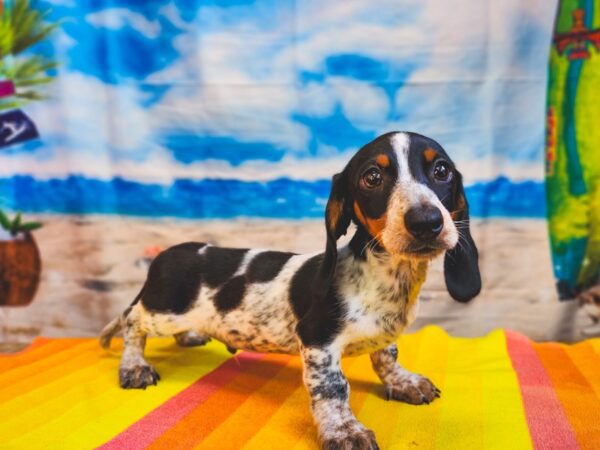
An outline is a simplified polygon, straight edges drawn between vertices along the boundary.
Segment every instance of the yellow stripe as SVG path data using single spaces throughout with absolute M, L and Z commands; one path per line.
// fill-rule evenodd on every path
M 507 352 L 505 334 L 500 330 L 496 330 L 485 337 L 477 339 L 479 346 L 479 369 L 481 376 L 483 419 L 484 447 L 488 449 L 532 449 L 532 444 L 528 429 L 518 381 L 509 356 Z
M 355 410 L 358 419 L 368 428 L 374 431 L 378 442 L 381 448 L 388 448 L 391 436 L 400 416 L 401 416 L 405 405 L 395 401 L 386 401 L 384 395 L 384 389 L 383 385 L 369 363 L 369 368 L 364 371 L 370 376 L 363 381 L 371 384 L 371 389 L 363 408 L 358 411 Z M 422 333 L 404 336 L 398 344 L 399 354 L 399 361 L 405 367 L 414 367 L 419 345 L 422 337 Z M 370 360 L 367 354 L 363 358 Z
M 86 368 L 72 373 L 43 388 L 14 401 L 37 406 L 33 410 L 26 408 L 15 419 L 0 425 L 0 436 L 20 448 L 42 448 L 59 444 L 61 449 L 75 449 L 95 447 L 104 443 L 207 373 L 215 368 L 231 356 L 221 344 L 213 343 L 206 347 L 195 349 L 182 349 L 175 346 L 173 339 L 150 339 L 146 352 L 149 362 L 154 363 L 162 378 L 157 387 L 151 387 L 146 390 L 123 390 L 119 388 L 117 375 L 118 371 L 119 355 L 108 355 L 100 348 Z
M 266 448 L 265 443 L 276 443 L 277 448 L 302 449 L 318 449 L 316 430 L 310 412 L 310 401 L 306 389 L 303 384 L 295 390 L 282 404 L 265 424 L 244 447 L 245 450 L 262 450 Z M 345 358 L 343 362 L 344 372 L 349 379 L 364 370 L 364 364 L 359 364 L 359 358 Z M 355 392 L 351 389 L 352 398 L 356 397 Z
M 372 387 L 372 381 L 371 379 L 373 375 L 368 354 L 357 357 L 342 358 L 342 370 L 350 384 L 350 406 L 353 411 L 360 410 L 368 397 L 369 391 Z M 300 436 L 302 440 L 295 440 L 290 447 L 294 450 L 314 450 L 319 448 L 317 430 L 310 413 L 310 398 L 304 386 L 301 400 L 302 404 L 298 405 L 303 413 L 303 418 L 300 422 L 300 429 L 293 434 Z M 256 445 L 256 450 L 262 447 Z M 290 428 L 289 423 L 286 427 Z M 285 448 L 282 446 L 277 448 Z
M 482 449 L 484 444 L 483 429 L 482 384 L 478 366 L 479 362 L 479 343 L 477 339 L 453 338 L 449 341 L 448 351 L 447 370 L 442 397 L 436 447 L 442 449 Z
M 590 343 L 596 352 L 600 354 L 600 338 L 594 338 L 587 341 L 588 342 Z
M 446 370 L 449 336 L 439 328 L 433 327 L 427 327 L 420 332 L 421 344 L 414 364 L 406 363 L 406 369 L 414 371 L 427 377 L 442 391 L 441 397 L 428 405 L 410 405 L 398 402 L 397 407 L 401 412 L 389 439 L 390 448 L 417 448 L 422 449 L 433 448 L 439 426 L 441 409 L 445 395 L 445 374 Z
M 313 423 L 309 410 L 309 398 L 305 387 L 301 386 L 294 391 L 282 404 L 265 425 L 248 441 L 244 447 L 245 450 L 264 450 L 266 447 L 265 443 L 276 443 L 278 448 L 290 449 L 297 444 L 300 439 L 309 439 L 314 427 Z M 314 433 L 315 444 L 312 448 L 316 449 L 316 433 Z

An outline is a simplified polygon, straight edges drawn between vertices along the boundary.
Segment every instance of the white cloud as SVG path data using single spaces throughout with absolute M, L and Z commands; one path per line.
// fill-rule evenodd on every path
M 125 8 L 108 8 L 89 14 L 85 17 L 86 21 L 95 26 L 101 28 L 106 28 L 114 30 L 120 29 L 128 25 L 149 39 L 157 38 L 161 30 L 158 21 L 151 21 L 147 19 L 142 15 Z
M 10 177 L 16 175 L 32 175 L 39 179 L 64 178 L 67 173 L 85 176 L 94 179 L 109 180 L 116 176 L 135 181 L 168 185 L 176 179 L 200 180 L 207 178 L 235 179 L 246 181 L 266 181 L 282 178 L 308 181 L 330 179 L 332 175 L 342 170 L 357 149 L 349 149 L 341 153 L 337 151 L 329 156 L 320 157 L 317 162 L 311 158 L 296 158 L 288 155 L 281 161 L 274 163 L 262 161 L 248 161 L 237 166 L 233 166 L 225 161 L 217 160 L 208 160 L 185 165 L 173 159 L 169 152 L 163 149 L 154 152 L 142 161 L 121 160 L 117 162 L 113 161 L 104 153 L 95 153 L 83 152 L 75 155 L 70 149 L 54 149 L 51 159 L 46 159 L 34 154 L 22 154 L 17 158 L 0 153 L 0 177 Z M 498 169 L 495 165 L 495 161 L 489 158 L 456 161 L 458 168 L 463 175 L 466 184 L 491 180 L 498 176 Z M 502 173 L 509 173 L 512 181 L 536 180 L 543 181 L 543 168 L 540 164 L 530 163 L 512 164 L 508 162 Z M 327 155 L 327 149 L 321 149 L 320 154 Z
M 69 145 L 73 152 L 96 152 L 104 154 L 107 158 L 111 158 L 111 148 L 119 154 L 138 154 L 141 149 L 151 145 L 152 118 L 140 104 L 144 97 L 135 87 L 122 84 L 117 87 L 102 82 L 93 77 L 84 75 L 78 72 L 66 72 L 57 77 L 52 86 L 53 98 L 44 102 L 32 103 L 26 110 L 36 122 L 42 135 L 50 135 L 55 140 Z
M 32 105 L 28 110 L 44 135 L 51 136 L 57 147 L 43 164 L 23 154 L 11 165 L 11 156 L 1 155 L 0 173 L 28 172 L 55 177 L 70 171 L 104 178 L 114 174 L 141 180 L 165 180 L 179 177 L 200 178 L 223 172 L 225 178 L 260 179 L 287 176 L 310 179 L 327 178 L 346 163 L 352 151 L 321 146 L 317 154 L 328 158 L 303 159 L 311 139 L 311 129 L 295 120 L 294 114 L 322 117 L 330 116 L 337 103 L 355 128 L 382 132 L 400 128 L 419 132 L 440 140 L 471 180 L 490 179 L 501 171 L 517 179 L 527 176 L 542 179 L 541 164 L 513 164 L 514 154 L 498 155 L 491 167 L 489 153 L 506 145 L 503 135 L 493 134 L 504 125 L 516 151 L 539 145 L 539 133 L 509 129 L 518 117 L 523 128 L 542 129 L 537 121 L 543 109 L 545 63 L 534 66 L 517 63 L 512 38 L 516 21 L 529 21 L 544 30 L 533 44 L 542 49 L 544 36 L 551 35 L 553 9 L 541 0 L 521 4 L 518 0 L 501 3 L 462 0 L 411 2 L 350 0 L 343 2 L 296 1 L 296 16 L 284 11 L 266 27 L 260 14 L 280 14 L 276 11 L 254 11 L 255 6 L 229 8 L 203 7 L 193 23 L 185 23 L 174 4 L 162 7 L 159 13 L 184 32 L 172 41 L 181 57 L 161 71 L 150 75 L 145 82 L 172 86 L 159 102 L 149 107 L 140 106 L 145 95 L 134 84 L 120 84 L 117 88 L 76 72 L 62 73 L 53 86 L 56 100 Z M 223 161 L 208 161 L 182 165 L 156 142 L 161 133 L 187 131 L 203 135 L 228 136 L 242 142 L 264 142 L 291 152 L 279 163 L 250 162 L 234 167 Z M 356 53 L 389 64 L 391 81 L 407 63 L 414 65 L 406 86 L 398 91 L 392 104 L 382 89 L 368 82 L 345 77 L 326 77 L 325 81 L 297 82 L 301 71 L 322 73 L 327 56 Z M 116 29 L 129 25 L 150 39 L 160 34 L 160 23 L 123 8 L 112 8 L 86 16 L 95 26 Z M 538 85 L 508 94 L 500 81 L 529 77 Z M 400 119 L 389 121 L 391 106 Z

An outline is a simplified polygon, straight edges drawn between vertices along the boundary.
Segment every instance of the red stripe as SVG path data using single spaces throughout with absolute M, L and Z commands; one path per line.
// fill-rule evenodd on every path
M 507 349 L 519 381 L 523 401 L 529 429 L 534 449 L 579 449 L 575 434 L 566 416 L 548 375 L 531 344 L 527 338 L 514 332 L 506 330 Z
M 208 374 L 204 376 L 160 406 L 152 411 L 111 440 L 98 448 L 105 450 L 111 449 L 120 450 L 126 448 L 132 448 L 132 442 L 135 448 L 145 448 L 182 419 L 219 389 L 245 370 L 245 363 L 249 363 L 263 359 L 267 354 L 243 352 L 233 357 Z

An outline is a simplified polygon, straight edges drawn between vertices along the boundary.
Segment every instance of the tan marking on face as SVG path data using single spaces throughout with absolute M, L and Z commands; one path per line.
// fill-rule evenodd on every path
M 356 200 L 353 205 L 355 214 L 357 218 L 365 227 L 369 233 L 379 241 L 381 245 L 383 245 L 382 238 L 382 234 L 387 222 L 387 212 L 378 218 L 374 219 L 365 217 L 360 208 Z
M 384 230 L 387 223 L 387 212 L 376 219 L 367 218 L 367 223 L 368 229 L 372 236 L 374 236 L 382 244 L 382 234 Z
M 466 203 L 464 196 L 461 195 L 457 200 L 456 208 L 455 210 L 451 212 L 451 216 L 454 221 L 459 219 L 461 214 L 465 211 L 467 206 Z
M 353 207 L 355 214 L 358 220 L 359 220 L 366 228 L 367 226 L 366 220 L 357 202 L 355 200 Z
M 376 159 L 377 164 L 384 168 L 389 167 L 390 163 L 389 157 L 388 156 L 384 154 L 380 154 Z
M 329 229 L 333 234 L 336 231 L 339 220 L 341 216 L 342 202 L 333 200 L 327 204 L 327 220 Z
M 431 162 L 438 156 L 438 153 L 434 150 L 430 148 L 427 148 L 424 152 L 424 156 L 426 161 L 430 163 Z

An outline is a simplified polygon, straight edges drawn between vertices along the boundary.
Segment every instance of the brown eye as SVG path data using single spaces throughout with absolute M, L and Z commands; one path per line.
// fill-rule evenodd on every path
M 447 181 L 450 177 L 452 172 L 448 164 L 444 161 L 439 161 L 435 163 L 433 170 L 433 175 L 436 180 L 443 181 Z
M 375 168 L 371 168 L 364 173 L 362 179 L 366 187 L 370 188 L 374 188 L 380 185 L 382 181 L 382 175 L 379 170 Z

